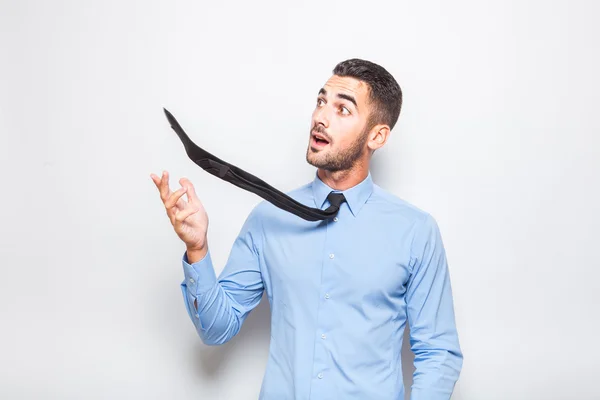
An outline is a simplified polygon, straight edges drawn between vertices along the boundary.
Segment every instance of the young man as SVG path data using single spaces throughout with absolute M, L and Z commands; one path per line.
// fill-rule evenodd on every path
M 306 221 L 263 200 L 251 211 L 234 243 L 226 265 L 218 279 L 213 268 L 207 240 L 208 217 L 190 180 L 180 179 L 181 188 L 171 193 L 166 170 L 161 178 L 152 174 L 174 229 L 187 247 L 182 260 L 185 279 L 181 285 L 187 311 L 201 339 L 208 345 L 224 344 L 239 332 L 241 325 L 266 291 L 271 309 L 271 339 L 268 360 L 260 395 L 264 400 L 375 399 L 404 399 L 401 363 L 401 348 L 406 322 L 410 327 L 410 343 L 416 357 L 411 400 L 449 400 L 461 370 L 463 358 L 456 330 L 450 278 L 442 239 L 436 222 L 432 216 L 374 184 L 368 167 L 374 151 L 384 146 L 400 114 L 403 94 L 395 79 L 381 66 L 365 60 L 351 59 L 337 64 L 331 77 L 319 91 L 312 118 L 306 161 L 317 168 L 313 181 L 286 194 L 308 206 L 325 209 L 335 202 L 340 206 L 335 218 L 316 222 Z

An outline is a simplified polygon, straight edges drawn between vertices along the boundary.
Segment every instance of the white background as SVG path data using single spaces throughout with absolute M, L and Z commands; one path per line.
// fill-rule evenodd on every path
M 169 170 L 173 189 L 182 175 L 191 178 L 209 214 L 211 251 L 219 273 L 244 219 L 260 198 L 209 175 L 190 161 L 162 113 L 163 106 L 172 111 L 192 138 L 212 153 L 251 172 L 286 192 L 313 179 L 314 169 L 304 161 L 311 115 L 317 92 L 338 61 L 358 56 L 381 64 L 397 78 L 405 95 L 401 117 L 387 145 L 375 155 L 371 169 L 376 184 L 431 213 L 438 220 L 448 253 L 460 340 L 466 358 L 453 400 L 534 399 L 600 399 L 600 347 L 599 162 L 600 48 L 599 2 L 590 1 L 320 1 L 306 2 L 260 1 L 245 2 L 159 1 L 5 1 L 0 2 L 0 154 L 1 158 L 0 257 L 0 398 L 9 399 L 256 399 L 267 359 L 270 311 L 265 297 L 234 340 L 220 347 L 203 346 L 187 316 L 180 290 L 182 245 L 172 229 L 149 174 Z

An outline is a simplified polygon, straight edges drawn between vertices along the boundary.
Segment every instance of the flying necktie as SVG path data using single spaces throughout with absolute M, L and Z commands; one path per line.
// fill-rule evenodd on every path
M 216 157 L 198 146 L 189 138 L 175 118 L 169 111 L 163 108 L 166 116 L 171 126 L 183 144 L 188 157 L 196 164 L 209 173 L 223 180 L 231 183 L 241 188 L 254 193 L 278 207 L 308 221 L 315 221 L 328 219 L 334 217 L 339 210 L 340 205 L 345 199 L 342 193 L 331 193 L 327 196 L 331 206 L 324 210 L 317 208 L 308 207 L 275 188 L 257 177 L 239 168 Z

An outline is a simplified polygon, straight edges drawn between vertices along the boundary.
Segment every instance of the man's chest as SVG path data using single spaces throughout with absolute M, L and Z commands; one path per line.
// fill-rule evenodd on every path
M 287 303 L 318 298 L 335 291 L 351 302 L 390 299 L 403 296 L 409 275 L 410 249 L 410 238 L 407 231 L 381 221 L 371 221 L 364 223 L 349 218 L 336 220 L 301 229 L 281 230 L 272 235 L 266 235 L 263 254 L 266 289 L 270 297 L 274 295 L 280 302 Z

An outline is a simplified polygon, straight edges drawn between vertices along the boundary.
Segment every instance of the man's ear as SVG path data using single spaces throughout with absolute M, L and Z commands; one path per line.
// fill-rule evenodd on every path
M 384 124 L 380 124 L 373 127 L 370 131 L 369 135 L 368 146 L 371 151 L 374 151 L 384 146 L 390 134 L 390 129 L 388 125 Z

